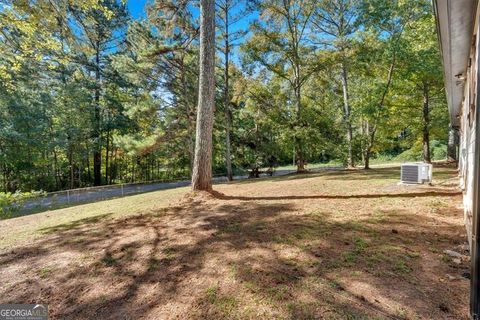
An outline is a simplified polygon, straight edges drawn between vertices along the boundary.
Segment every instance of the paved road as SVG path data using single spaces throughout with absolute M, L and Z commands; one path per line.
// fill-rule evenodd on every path
M 99 187 L 87 188 L 56 192 L 47 194 L 45 197 L 29 200 L 24 203 L 20 212 L 27 212 L 76 204 L 85 203 L 114 198 L 141 193 L 149 192 L 166 189 L 170 189 L 188 186 L 190 185 L 190 180 L 182 180 L 184 181 L 154 183 L 136 184 L 114 185 Z M 296 172 L 296 170 L 276 170 L 273 175 L 278 176 L 287 175 Z M 226 177 L 215 177 L 213 180 L 215 184 L 228 182 Z M 338 167 L 322 168 L 313 169 L 310 171 L 338 170 L 344 168 Z M 243 180 L 248 179 L 248 176 L 235 176 L 234 180 Z

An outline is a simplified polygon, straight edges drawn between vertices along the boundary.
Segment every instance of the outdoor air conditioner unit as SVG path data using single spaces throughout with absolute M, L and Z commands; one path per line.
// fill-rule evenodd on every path
M 430 183 L 432 180 L 432 174 L 433 168 L 431 164 L 423 163 L 406 163 L 401 165 L 401 182 L 404 183 L 417 184 Z

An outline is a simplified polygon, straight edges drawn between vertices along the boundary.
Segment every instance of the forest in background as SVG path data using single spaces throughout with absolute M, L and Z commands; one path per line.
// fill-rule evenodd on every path
M 261 1 L 217 0 L 216 105 L 213 139 L 213 173 L 232 176 L 236 173 L 295 163 L 301 172 L 309 163 L 339 162 L 347 166 L 368 166 L 372 158 L 431 161 L 446 158 L 449 123 L 444 91 L 442 69 L 432 8 L 429 0 L 269 0 Z M 154 0 L 146 3 L 146 19 L 132 19 L 123 1 L 113 0 L 1 0 L 0 6 L 0 192 L 40 190 L 51 191 L 96 185 L 189 177 L 194 155 L 199 63 L 198 2 L 183 0 Z

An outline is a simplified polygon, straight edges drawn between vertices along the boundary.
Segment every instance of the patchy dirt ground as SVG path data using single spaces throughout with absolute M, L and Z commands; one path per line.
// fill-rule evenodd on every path
M 446 249 L 460 251 L 467 240 L 462 223 L 461 196 L 457 189 L 454 169 L 440 167 L 435 170 L 433 186 L 398 186 L 399 168 L 374 169 L 370 171 L 326 172 L 241 182 L 216 186 L 216 196 L 199 195 L 186 197 L 165 208 L 144 211 L 128 216 L 101 215 L 42 229 L 43 235 L 21 245 L 10 245 L 0 251 L 0 303 L 44 303 L 49 304 L 51 319 L 392 319 L 468 319 L 468 261 L 454 260 L 442 252 Z M 2 222 L 13 227 L 15 220 Z

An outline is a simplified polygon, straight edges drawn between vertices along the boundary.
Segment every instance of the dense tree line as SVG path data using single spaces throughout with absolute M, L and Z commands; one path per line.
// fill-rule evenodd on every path
M 213 166 L 213 172 L 233 178 L 236 171 L 249 170 L 254 176 L 263 168 L 295 163 L 299 172 L 305 170 L 309 163 L 336 161 L 350 167 L 362 165 L 368 168 L 372 157 L 433 160 L 445 156 L 448 126 L 441 65 L 430 1 L 330 0 L 266 0 L 262 1 L 216 0 L 216 46 L 210 41 L 202 48 L 199 2 L 183 0 L 155 0 L 146 5 L 146 18 L 134 20 L 129 14 L 125 2 L 114 0 L 54 0 L 22 1 L 4 0 L 0 6 L 0 191 L 57 190 L 105 184 L 189 177 L 194 172 L 196 135 L 206 135 L 202 142 L 213 145 L 212 159 L 197 158 L 197 168 Z M 197 106 L 216 109 L 212 121 L 196 132 Z M 209 85 L 199 76 L 204 68 L 214 68 L 216 90 L 198 90 Z M 215 94 L 215 106 L 201 103 Z M 211 125 L 213 129 L 212 142 L 207 141 Z

